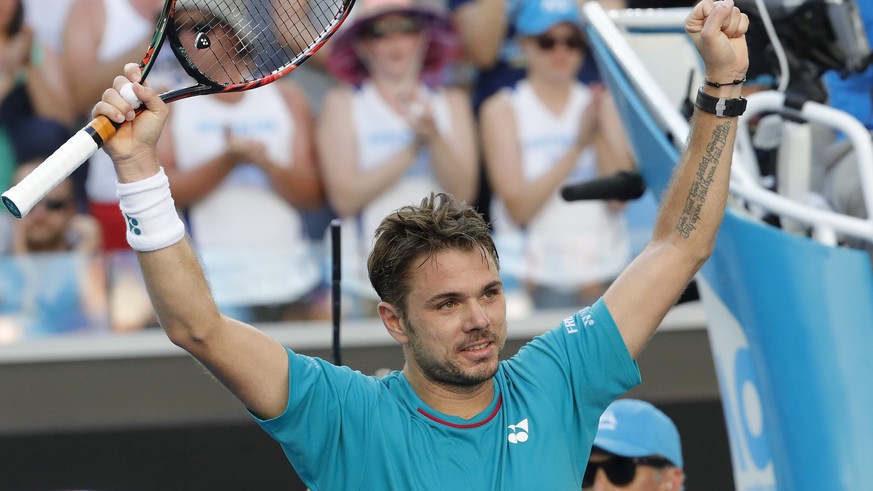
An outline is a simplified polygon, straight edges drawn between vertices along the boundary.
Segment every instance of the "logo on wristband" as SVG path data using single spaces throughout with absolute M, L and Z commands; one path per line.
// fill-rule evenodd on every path
M 129 231 L 136 235 L 141 235 L 141 231 L 138 227 L 138 220 L 129 216 L 125 214 L 125 217 L 129 227 Z

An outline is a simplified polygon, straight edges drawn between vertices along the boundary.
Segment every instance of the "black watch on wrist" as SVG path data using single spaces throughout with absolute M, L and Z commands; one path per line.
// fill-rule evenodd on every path
M 719 117 L 736 117 L 741 115 L 745 112 L 747 105 L 747 100 L 742 97 L 734 99 L 718 98 L 705 93 L 701 87 L 698 91 L 695 106 L 701 110 Z

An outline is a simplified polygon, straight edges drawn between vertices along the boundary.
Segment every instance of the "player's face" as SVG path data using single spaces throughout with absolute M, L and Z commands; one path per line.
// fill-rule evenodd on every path
M 506 336 L 505 314 L 506 308 L 502 286 L 494 260 L 477 248 L 470 251 L 448 250 L 436 253 L 422 263 L 416 262 L 407 297 L 407 307 L 404 322 L 408 337 L 405 343 L 408 368 L 420 372 L 427 380 L 440 385 L 454 387 L 475 387 L 491 379 L 497 371 L 499 355 L 504 345 Z

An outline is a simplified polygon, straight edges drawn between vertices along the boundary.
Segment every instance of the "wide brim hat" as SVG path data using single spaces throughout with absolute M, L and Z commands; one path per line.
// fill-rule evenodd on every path
M 422 33 L 426 38 L 427 46 L 424 50 L 420 76 L 423 80 L 431 80 L 439 76 L 446 66 L 457 59 L 460 53 L 460 45 L 457 33 L 449 17 L 444 11 L 431 6 L 415 4 L 408 0 L 370 0 L 359 3 L 361 10 L 355 13 L 350 23 L 346 23 L 330 41 L 330 53 L 327 60 L 327 68 L 331 74 L 341 80 L 358 86 L 368 75 L 368 70 L 356 53 L 355 44 L 361 39 L 365 26 L 378 18 L 394 14 L 414 16 L 420 24 Z

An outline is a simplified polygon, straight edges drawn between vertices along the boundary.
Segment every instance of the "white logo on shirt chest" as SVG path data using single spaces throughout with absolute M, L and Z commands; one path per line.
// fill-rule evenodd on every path
M 508 436 L 508 441 L 513 444 L 522 443 L 528 440 L 529 436 L 529 428 L 528 419 L 526 418 L 516 424 L 507 426 L 512 431 Z

